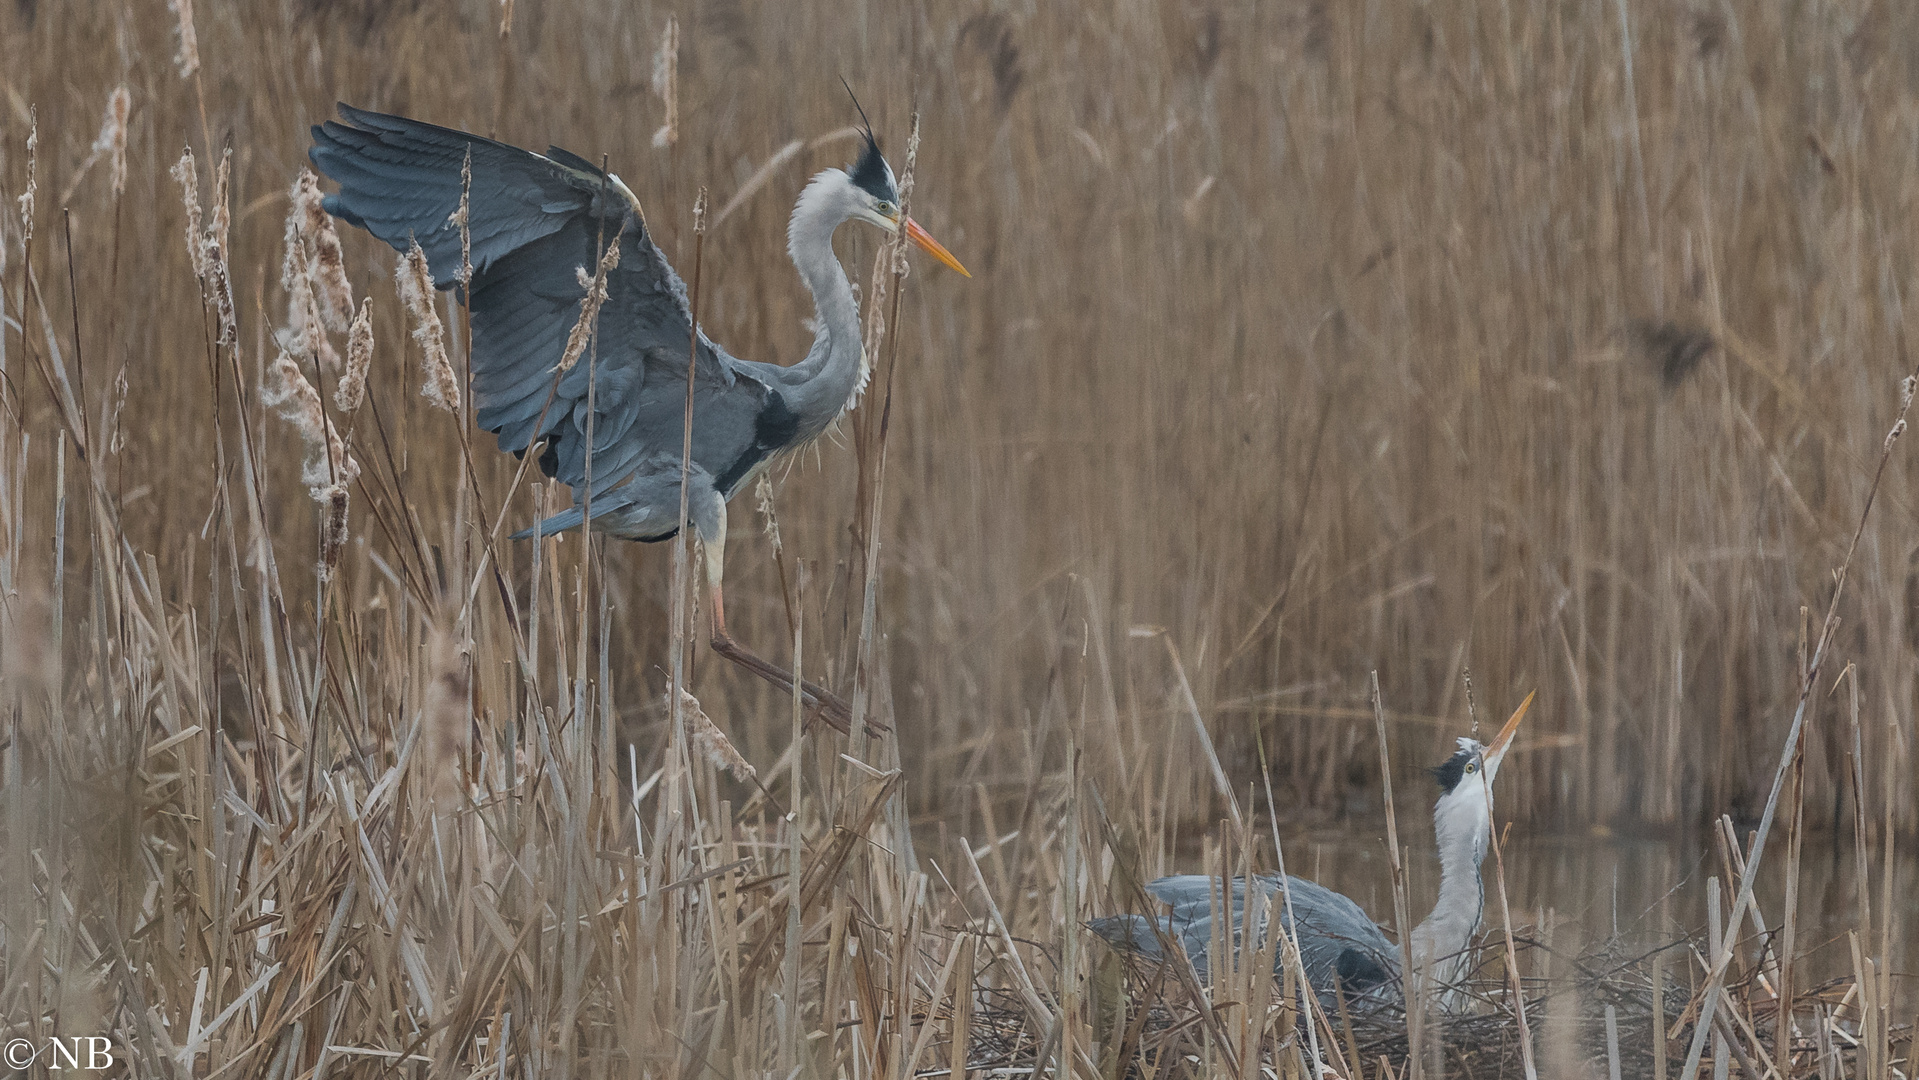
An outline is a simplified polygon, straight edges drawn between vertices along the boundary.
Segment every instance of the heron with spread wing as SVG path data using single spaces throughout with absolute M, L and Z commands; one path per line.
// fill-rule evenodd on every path
M 1468 737 L 1458 738 L 1456 752 L 1433 772 L 1442 790 L 1433 810 L 1441 870 L 1439 896 L 1431 914 L 1412 931 L 1410 951 L 1416 969 L 1431 973 L 1423 983 L 1438 989 L 1458 982 L 1466 973 L 1485 898 L 1481 866 L 1491 834 L 1492 782 L 1533 699 L 1529 694 L 1488 746 Z M 1256 939 L 1268 902 L 1281 927 L 1295 932 L 1306 978 L 1329 1008 L 1340 991 L 1350 1000 L 1400 1001 L 1400 950 L 1352 899 L 1314 882 L 1288 875 L 1283 895 L 1278 874 L 1254 877 Z M 1162 936 L 1182 947 L 1201 979 L 1207 978 L 1217 913 L 1231 917 L 1221 939 L 1241 948 L 1237 938 L 1245 925 L 1248 879 L 1232 879 L 1230 897 L 1221 897 L 1221 880 L 1205 875 L 1177 875 L 1158 879 L 1145 886 L 1148 894 L 1171 908 L 1167 916 L 1122 915 L 1092 920 L 1091 929 L 1117 948 L 1163 961 Z M 1276 965 L 1287 961 L 1284 949 L 1276 951 Z
M 836 227 L 855 219 L 907 237 L 958 273 L 967 273 L 957 259 L 900 210 L 896 181 L 868 127 L 859 159 L 848 169 L 824 169 L 804 188 L 790 217 L 786 247 L 817 307 L 815 339 L 805 358 L 789 366 L 740 360 L 700 333 L 693 365 L 692 460 L 682 463 L 692 319 L 683 283 L 652 240 L 638 200 L 618 176 L 555 146 L 542 155 L 462 132 L 341 104 L 342 119 L 313 127 L 310 160 L 340 187 L 324 201 L 329 212 L 403 251 L 419 243 L 438 289 L 458 288 L 464 255 L 455 215 L 466 187 L 470 243 L 471 376 L 478 422 L 514 455 L 534 453 L 542 473 L 571 487 L 575 506 L 514 535 L 519 539 L 586 527 L 622 538 L 654 543 L 678 534 L 683 472 L 687 515 L 701 544 L 712 605 L 714 650 L 791 693 L 793 676 L 738 644 L 726 631 L 721 588 L 726 534 L 726 503 L 777 458 L 821 436 L 856 400 L 869 374 L 853 289 L 831 246 Z M 609 243 L 620 246 L 598 317 L 596 355 L 561 372 L 560 363 L 600 258 Z M 800 691 L 835 727 L 846 730 L 850 714 L 842 699 L 809 682 Z

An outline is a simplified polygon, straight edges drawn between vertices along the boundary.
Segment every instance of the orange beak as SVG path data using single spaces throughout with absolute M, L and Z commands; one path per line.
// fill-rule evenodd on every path
M 904 226 L 907 237 L 916 244 L 927 251 L 942 263 L 966 277 L 970 278 L 970 274 L 960 262 L 942 245 L 912 219 L 909 217 L 904 220 Z
M 1527 713 L 1536 693 L 1530 693 L 1500 730 L 1485 752 L 1484 757 L 1489 776 L 1496 768 L 1513 741 L 1516 732 L 1521 722 Z

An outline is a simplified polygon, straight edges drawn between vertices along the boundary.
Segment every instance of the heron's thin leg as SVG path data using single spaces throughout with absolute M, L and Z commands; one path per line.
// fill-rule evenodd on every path
M 715 652 L 790 694 L 795 681 L 791 673 L 765 660 L 732 638 L 725 629 L 722 592 L 716 584 L 711 590 L 713 610 L 713 635 L 710 643 Z M 803 698 L 818 709 L 822 718 L 842 733 L 850 732 L 851 710 L 843 699 L 810 681 L 800 680 L 800 687 Z M 885 726 L 869 721 L 866 725 L 870 734 L 877 734 L 885 730 Z

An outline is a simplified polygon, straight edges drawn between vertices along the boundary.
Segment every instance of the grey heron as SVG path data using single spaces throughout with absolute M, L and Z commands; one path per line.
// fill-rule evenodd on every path
M 324 200 L 327 211 L 403 251 L 420 244 L 438 290 L 457 289 L 463 263 L 462 235 L 454 216 L 467 189 L 470 243 L 471 375 L 478 423 L 516 456 L 535 453 L 542 473 L 571 487 L 575 506 L 513 535 L 517 540 L 585 527 L 621 538 L 655 543 L 676 536 L 680 522 L 682 454 L 692 320 L 683 282 L 653 242 L 637 197 L 617 176 L 557 146 L 539 154 L 459 131 L 340 104 L 341 117 L 312 128 L 311 161 L 340 187 Z M 786 247 L 816 305 L 816 336 L 805 358 L 789 366 L 739 360 L 701 333 L 696 351 L 691 461 L 686 462 L 688 515 L 701 545 L 712 608 L 712 646 L 726 657 L 791 693 L 793 676 L 738 644 L 726 631 L 722 593 L 727 502 L 779 457 L 819 437 L 855 402 L 869 375 L 854 292 L 832 248 L 833 233 L 845 221 L 859 221 L 905 235 L 951 269 L 967 274 L 957 259 L 900 209 L 896 181 L 868 126 L 855 164 L 821 171 L 805 186 L 790 217 Z M 561 372 L 560 362 L 604 248 L 617 242 L 620 250 L 598 318 L 596 355 Z M 843 731 L 849 712 L 839 697 L 806 682 L 801 692 Z
M 1529 695 L 1487 746 L 1469 737 L 1458 738 L 1456 752 L 1432 772 L 1441 788 L 1433 813 L 1441 870 L 1438 899 L 1430 915 L 1411 932 L 1411 954 L 1417 967 L 1433 972 L 1427 985 L 1442 986 L 1459 981 L 1470 961 L 1469 947 L 1479 924 L 1485 891 L 1480 869 L 1491 831 L 1492 783 L 1533 698 Z M 1288 875 L 1291 915 L 1276 874 L 1253 878 L 1255 928 L 1260 924 L 1268 899 L 1283 928 L 1296 928 L 1300 957 L 1308 979 L 1323 1002 L 1332 1005 L 1337 984 L 1350 1002 L 1365 997 L 1397 998 L 1401 967 L 1399 949 L 1352 899 L 1314 882 Z M 1232 879 L 1230 898 L 1220 897 L 1220 879 L 1203 875 L 1177 875 L 1156 879 L 1145 890 L 1172 910 L 1156 920 L 1140 915 L 1122 915 L 1092 920 L 1091 929 L 1117 948 L 1161 960 L 1160 933 L 1181 945 L 1202 979 L 1207 977 L 1216 909 L 1231 915 L 1222 940 L 1234 941 L 1244 923 L 1249 882 L 1243 878 Z

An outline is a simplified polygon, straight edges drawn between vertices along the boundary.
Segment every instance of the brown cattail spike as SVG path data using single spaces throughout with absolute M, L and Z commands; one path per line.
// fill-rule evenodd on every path
M 214 176 L 213 202 L 208 227 L 212 239 L 217 242 L 222 250 L 230 251 L 229 240 L 230 212 L 229 204 L 232 151 L 230 146 L 223 151 Z
M 608 277 L 618 265 L 620 257 L 620 236 L 616 236 L 613 241 L 602 254 L 595 274 L 589 277 L 583 267 L 576 268 L 576 276 L 585 293 L 581 302 L 581 314 L 570 332 L 557 370 L 569 371 L 584 352 L 596 327 L 598 314 L 608 295 Z
M 196 277 L 205 278 L 204 254 L 200 240 L 202 228 L 202 212 L 198 187 L 197 166 L 192 151 L 188 147 L 169 173 L 181 185 L 186 217 L 186 237 L 189 259 Z
M 315 500 L 330 506 L 335 488 L 351 483 L 359 474 L 359 467 L 347 451 L 338 431 L 326 415 L 318 393 L 306 378 L 298 362 L 283 349 L 271 365 L 266 382 L 261 389 L 261 401 L 275 410 L 294 427 L 301 438 L 305 450 L 301 477 Z
M 115 197 L 124 193 L 127 173 L 126 151 L 127 131 L 130 112 L 130 94 L 125 86 L 120 86 L 110 95 L 107 125 L 107 130 L 102 132 L 102 137 L 107 140 L 107 151 L 109 155 L 111 186 Z
M 215 344 L 232 345 L 237 339 L 237 316 L 227 257 L 221 242 L 209 235 L 201 245 L 203 267 L 218 317 L 218 335 Z
M 736 749 L 721 729 L 705 714 L 699 701 L 688 691 L 681 689 L 680 700 L 690 746 L 716 768 L 723 769 L 742 781 L 756 779 L 756 770 Z
M 36 179 L 37 125 L 37 106 L 29 106 L 29 133 L 26 141 L 27 163 L 27 179 L 24 193 L 17 199 L 23 228 L 23 244 L 32 239 L 37 185 Z
M 363 300 L 359 313 L 352 322 L 349 332 L 346 368 L 337 388 L 335 402 L 341 412 L 351 416 L 363 404 L 373 349 L 373 338 L 370 321 L 370 298 Z
M 193 77 L 200 65 L 197 47 L 197 39 L 194 28 L 192 0 L 169 0 L 167 7 L 176 14 L 179 39 L 179 45 L 175 59 L 181 78 Z
M 327 330 L 345 332 L 354 316 L 352 290 L 345 273 L 343 250 L 331 216 L 325 211 L 316 176 L 311 170 L 302 168 L 291 195 L 301 216 L 300 233 L 311 250 L 306 270 Z
M 653 88 L 663 101 L 663 124 L 654 134 L 652 141 L 655 148 L 665 148 L 675 144 L 678 136 L 677 63 L 679 48 L 679 25 L 676 17 L 669 14 L 654 61 L 652 77 Z
M 412 336 L 423 348 L 424 381 L 421 393 L 433 406 L 458 414 L 461 400 L 459 384 L 446 350 L 443 327 L 434 304 L 435 289 L 426 256 L 415 241 L 399 258 L 396 268 L 396 278 L 401 298 L 413 322 Z
M 332 579 L 349 536 L 348 530 L 349 488 L 346 483 L 334 483 L 324 490 L 325 515 L 322 526 L 320 553 L 320 575 L 323 583 Z

